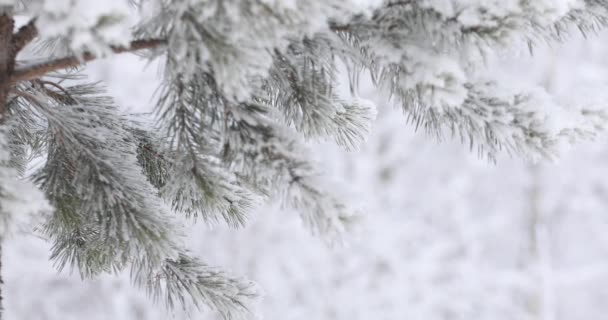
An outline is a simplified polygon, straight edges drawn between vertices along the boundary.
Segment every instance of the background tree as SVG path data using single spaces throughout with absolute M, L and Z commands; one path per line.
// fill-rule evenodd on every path
M 171 210 L 212 223 L 223 221 L 232 227 L 242 226 L 255 202 L 275 197 L 300 210 L 305 225 L 331 242 L 338 241 L 355 219 L 351 210 L 325 189 L 302 139 L 330 138 L 352 150 L 363 140 L 376 111 L 368 102 L 357 97 L 358 74 L 369 71 L 376 85 L 387 90 L 400 102 L 411 121 L 438 136 L 453 134 L 490 159 L 502 150 L 532 158 L 554 156 L 560 143 L 592 136 L 604 126 L 605 112 L 591 107 L 563 108 L 540 89 L 525 91 L 501 88 L 497 82 L 479 78 L 476 69 L 484 57 L 520 41 L 559 39 L 566 25 L 574 25 L 584 32 L 603 26 L 608 5 L 600 1 L 568 1 L 551 4 L 521 2 L 488 4 L 453 1 L 389 1 L 378 3 L 351 1 L 296 2 L 175 0 L 171 1 L 130 1 L 139 16 L 134 22 L 126 1 L 109 1 L 100 10 L 90 9 L 85 1 L 32 1 L 3 1 L 0 36 L 5 45 L 0 53 L 0 103 L 3 107 L 6 175 L 2 208 L 8 222 L 25 211 L 35 213 L 49 210 L 42 194 L 29 193 L 26 200 L 17 186 L 34 187 L 19 179 L 26 171 L 28 160 L 44 155 L 45 160 L 29 179 L 41 189 L 54 209 L 42 224 L 42 231 L 53 243 L 52 256 L 59 267 L 74 266 L 85 278 L 130 267 L 135 281 L 169 304 L 207 304 L 228 319 L 247 312 L 248 300 L 256 295 L 251 282 L 229 277 L 189 256 L 176 236 L 183 222 L 172 215 Z M 164 59 L 164 79 L 153 118 L 122 113 L 97 85 L 84 83 L 81 74 L 64 71 L 108 54 L 140 51 L 144 60 Z M 335 90 L 338 59 L 348 67 L 351 78 L 352 95 L 344 95 Z M 18 54 L 33 40 L 38 44 L 34 56 L 22 61 Z M 15 16 L 29 17 L 30 21 L 13 33 Z

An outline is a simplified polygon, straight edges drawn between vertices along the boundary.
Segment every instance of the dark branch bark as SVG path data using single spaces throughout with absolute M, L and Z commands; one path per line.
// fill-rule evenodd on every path
M 14 24 L 14 20 L 12 16 L 5 12 L 0 17 L 0 124 L 4 123 L 6 114 L 8 99 L 8 95 L 10 90 L 10 86 L 6 82 L 13 70 L 15 62 L 11 52 Z M 2 319 L 4 311 L 2 289 L 4 281 L 1 274 L 2 264 L 2 238 L 0 238 L 0 320 Z
M 14 36 L 12 40 L 12 54 L 15 58 L 20 51 L 21 51 L 38 36 L 38 31 L 35 25 L 35 19 L 32 19 L 25 25 L 20 28 Z
M 79 66 L 93 60 L 97 59 L 97 57 L 90 53 L 85 53 L 80 56 L 72 56 L 55 59 L 32 65 L 16 68 L 7 82 L 13 84 L 19 81 L 33 80 L 55 71 L 71 68 Z M 137 51 L 147 49 L 153 49 L 162 46 L 166 44 L 166 40 L 162 39 L 146 39 L 144 40 L 138 40 L 131 42 L 130 47 L 112 47 L 112 51 L 117 54 L 121 53 Z
M 0 86 L 0 123 L 3 122 L 7 102 L 8 94 L 10 87 L 6 84 L 6 80 L 9 79 L 14 67 L 14 61 L 11 50 L 12 45 L 14 22 L 13 17 L 5 13 L 0 16 L 0 83 L 4 84 Z

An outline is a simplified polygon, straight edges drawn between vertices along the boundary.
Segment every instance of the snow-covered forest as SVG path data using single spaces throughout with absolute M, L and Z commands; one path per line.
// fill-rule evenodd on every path
M 347 150 L 329 141 L 306 141 L 311 157 L 318 163 L 330 190 L 363 213 L 340 243 L 330 245 L 322 238 L 312 234 L 298 212 L 274 199 L 256 207 L 243 227 L 233 228 L 219 223 L 210 225 L 201 218 L 186 228 L 184 241 L 192 254 L 213 265 L 256 282 L 263 295 L 250 318 L 300 320 L 365 320 L 369 319 L 454 320 L 604 320 L 608 311 L 608 172 L 608 144 L 603 133 L 559 145 L 555 154 L 500 152 L 490 156 L 470 140 L 437 135 L 405 117 L 400 100 L 372 83 L 364 71 L 359 80 L 358 99 L 373 101 L 377 115 L 368 138 L 358 150 Z M 53 244 L 37 232 L 21 230 L 3 240 L 2 259 L 4 319 L 42 320 L 111 319 L 221 319 L 220 315 L 206 309 L 170 309 L 147 296 L 144 289 L 133 286 L 128 269 L 83 280 L 78 270 L 61 269 L 49 257 Z M 541 99 L 528 103 L 551 114 L 553 103 L 572 111 L 582 104 L 594 110 L 608 107 L 608 32 L 579 32 L 573 29 L 558 42 L 536 41 L 532 50 L 523 42 L 485 58 L 482 77 L 492 77 L 516 90 L 539 88 L 551 97 L 552 105 Z M 126 113 L 154 112 L 163 76 L 161 61 L 150 62 L 135 55 L 113 55 L 89 63 L 83 71 L 93 80 L 102 82 Z M 347 66 L 339 64 L 338 91 L 348 94 L 352 80 Z M 458 89 L 450 88 L 432 99 L 458 100 Z M 555 127 L 570 120 L 568 112 L 554 112 Z M 29 171 L 37 170 L 42 160 L 31 162 Z M 422 80 L 435 81 L 420 74 Z M 577 1 L 555 1 L 565 4 Z

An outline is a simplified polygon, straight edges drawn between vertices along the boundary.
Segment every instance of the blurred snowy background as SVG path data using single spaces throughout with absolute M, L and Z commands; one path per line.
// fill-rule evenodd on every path
M 322 143 L 315 150 L 329 177 L 351 202 L 362 207 L 367 217 L 345 248 L 329 248 L 304 230 L 296 213 L 283 210 L 271 204 L 258 210 L 247 227 L 240 230 L 212 229 L 202 223 L 192 227 L 189 247 L 205 261 L 257 281 L 266 293 L 258 311 L 265 320 L 357 320 L 362 319 L 461 320 L 604 320 L 608 311 L 608 145 L 605 140 L 577 145 L 565 151 L 558 161 L 533 164 L 505 157 L 492 164 L 456 141 L 439 141 L 413 129 L 397 109 L 392 107 L 385 94 L 364 86 L 361 95 L 378 103 L 379 115 L 372 137 L 361 151 L 349 153 Z M 70 320 L 75 319 L 187 319 L 184 313 L 169 314 L 129 284 L 128 275 L 110 276 L 86 282 L 66 271 L 59 274 L 48 260 L 48 244 L 32 235 L 9 239 L 4 254 L 5 303 L 7 319 L 33 320 L 54 319 Z M 584 39 L 576 36 L 565 44 L 536 48 L 534 55 L 506 52 L 504 60 L 491 62 L 490 72 L 500 73 L 521 85 L 541 85 L 564 103 L 583 100 L 608 104 L 608 33 Z M 93 78 L 103 80 L 121 105 L 132 111 L 150 111 L 158 81 L 158 67 L 142 65 L 135 56 L 118 56 L 89 65 L 88 70 Z M 214 314 L 193 314 L 192 319 L 217 319 Z

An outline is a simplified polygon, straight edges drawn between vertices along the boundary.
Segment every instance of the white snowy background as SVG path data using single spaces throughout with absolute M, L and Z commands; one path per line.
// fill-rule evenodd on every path
M 421 132 L 416 132 L 384 94 L 364 84 L 361 95 L 378 103 L 379 115 L 372 136 L 361 151 L 348 153 L 330 145 L 320 144 L 314 149 L 329 178 L 350 202 L 363 208 L 366 218 L 345 247 L 329 248 L 303 228 L 296 213 L 284 210 L 273 204 L 260 208 L 246 228 L 235 230 L 219 227 L 213 229 L 201 223 L 191 228 L 189 247 L 205 261 L 257 281 L 266 294 L 257 311 L 266 320 L 357 320 L 361 319 L 462 320 L 542 319 L 547 320 L 604 320 L 608 311 L 608 144 L 603 138 L 566 149 L 558 161 L 533 164 L 507 157 L 501 158 L 494 164 L 478 157 L 457 141 L 437 141 Z M 129 284 L 128 275 L 108 276 L 85 282 L 68 270 L 58 273 L 48 259 L 50 245 L 32 236 L 16 236 L 4 246 L 3 269 L 6 319 L 32 320 L 163 319 L 187 319 L 182 312 L 169 313 Z M 504 61 L 493 61 L 489 71 L 507 77 L 519 85 L 541 85 L 566 105 L 575 100 L 608 104 L 608 34 L 586 38 L 576 37 L 564 44 L 536 48 L 534 55 L 506 53 Z M 149 111 L 154 103 L 153 94 L 158 84 L 158 67 L 143 65 L 135 56 L 117 56 L 90 64 L 88 71 L 94 79 L 103 80 L 121 105 L 132 111 Z M 192 319 L 217 319 L 211 312 L 192 313 Z

